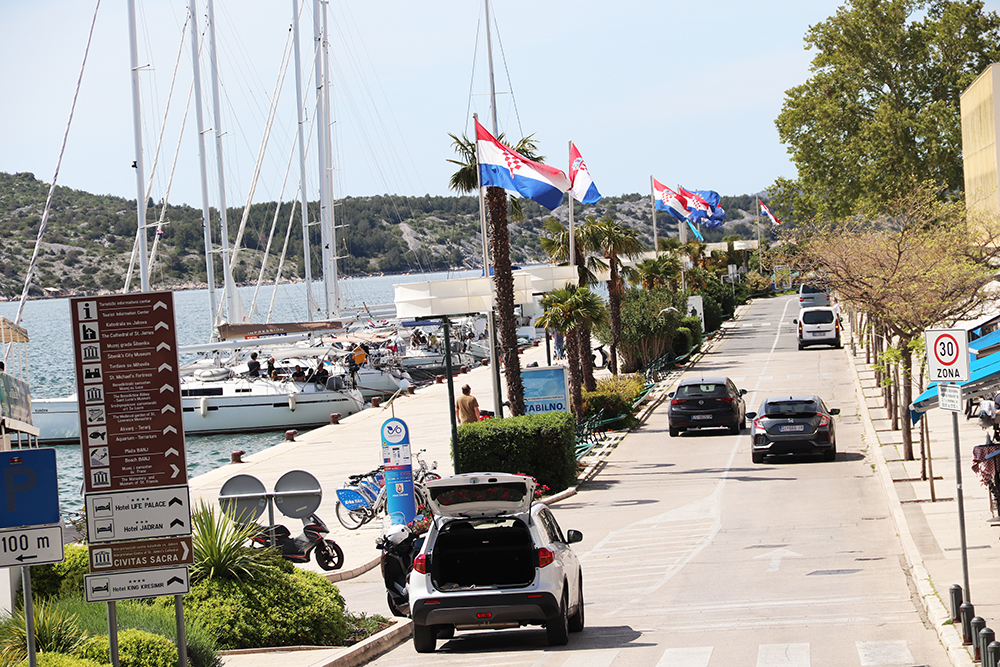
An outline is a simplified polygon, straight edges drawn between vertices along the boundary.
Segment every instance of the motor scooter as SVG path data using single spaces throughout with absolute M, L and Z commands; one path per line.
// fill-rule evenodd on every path
M 264 548 L 272 546 L 271 535 L 273 529 L 275 543 L 284 558 L 293 562 L 303 563 L 308 561 L 312 553 L 318 565 L 324 570 L 336 570 L 343 566 L 344 556 L 341 547 L 331 540 L 322 537 L 330 532 L 328 527 L 317 515 L 313 515 L 303 519 L 303 529 L 301 533 L 293 537 L 288 528 L 279 524 L 262 528 L 251 539 L 255 547 Z
M 387 592 L 387 601 L 389 609 L 394 616 L 409 617 L 408 578 L 414 558 L 422 546 L 423 538 L 418 538 L 407 526 L 397 525 L 391 527 L 384 536 L 376 540 L 376 546 L 381 552 L 380 562 L 381 570 Z

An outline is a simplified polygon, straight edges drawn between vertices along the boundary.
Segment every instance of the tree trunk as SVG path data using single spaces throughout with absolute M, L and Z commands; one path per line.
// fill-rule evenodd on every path
M 522 416 L 525 410 L 523 388 L 517 345 L 512 272 L 510 259 L 509 234 L 507 223 L 507 194 L 502 188 L 492 186 L 487 188 L 486 195 L 490 226 L 490 240 L 493 262 L 496 303 L 500 349 L 506 381 L 508 400 L 512 416 Z
M 610 279 L 608 287 L 609 297 L 609 307 L 610 325 L 612 336 L 609 359 L 609 365 L 612 375 L 618 375 L 618 357 L 617 353 L 621 343 L 620 301 L 621 297 L 617 261 L 613 257 L 609 259 L 610 271 Z
M 914 460 L 911 421 L 909 417 L 909 407 L 912 401 L 912 358 L 908 340 L 901 340 L 902 350 L 902 361 L 901 386 L 902 392 L 900 410 L 902 418 L 902 428 L 903 450 L 905 460 Z
M 591 392 L 596 391 L 596 382 L 594 374 L 594 368 L 592 346 L 591 329 L 583 327 L 579 331 L 579 364 L 582 370 L 583 382 L 583 386 L 586 391 Z
M 892 368 L 891 399 L 892 408 L 891 413 L 891 429 L 895 431 L 900 429 L 900 415 L 901 411 L 900 400 L 900 382 L 899 364 L 894 362 Z
M 579 329 L 566 333 L 565 340 L 567 359 L 571 361 L 568 365 L 569 369 L 569 384 L 573 410 L 577 423 L 582 420 L 583 404 L 581 383 L 582 385 L 582 370 L 579 363 L 572 363 L 573 360 L 578 358 L 580 353 Z

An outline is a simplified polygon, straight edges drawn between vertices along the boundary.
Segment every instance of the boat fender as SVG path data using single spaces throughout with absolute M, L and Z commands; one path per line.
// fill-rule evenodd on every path
M 199 414 L 203 417 L 207 417 L 208 411 L 208 397 L 201 397 L 199 401 Z
M 289 395 L 288 400 L 289 409 L 292 411 L 295 411 L 297 401 L 296 396 L 296 394 Z

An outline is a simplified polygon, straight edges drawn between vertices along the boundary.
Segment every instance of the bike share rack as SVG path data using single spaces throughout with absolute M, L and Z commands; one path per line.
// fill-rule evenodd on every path
M 219 500 L 222 509 L 240 523 L 255 521 L 262 515 L 266 504 L 268 512 L 268 521 L 271 543 L 275 543 L 274 526 L 274 505 L 286 517 L 300 519 L 307 518 L 316 512 L 322 500 L 322 489 L 317 479 L 310 473 L 300 470 L 293 470 L 282 475 L 275 484 L 274 492 L 267 492 L 263 483 L 253 475 L 239 474 L 227 480 L 220 489 Z

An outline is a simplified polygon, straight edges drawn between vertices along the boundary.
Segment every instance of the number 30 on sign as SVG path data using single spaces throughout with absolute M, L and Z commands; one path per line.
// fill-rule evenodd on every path
M 965 329 L 934 329 L 925 331 L 925 341 L 927 353 L 927 363 L 930 380 L 934 382 L 967 382 L 970 378 L 967 333 Z

